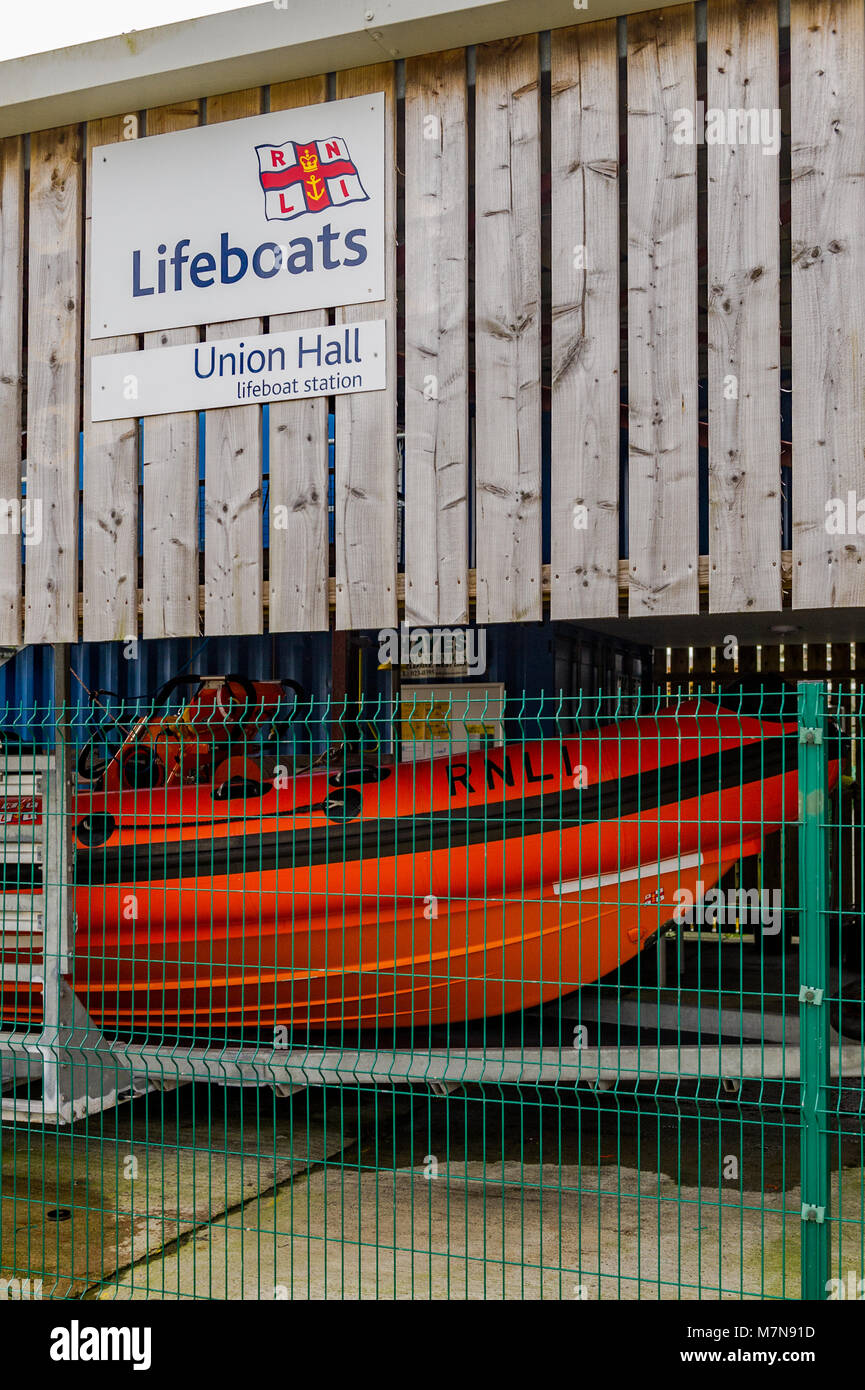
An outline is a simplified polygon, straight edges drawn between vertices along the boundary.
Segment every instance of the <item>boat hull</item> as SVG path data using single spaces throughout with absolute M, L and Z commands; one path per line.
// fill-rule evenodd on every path
M 647 864 L 639 876 L 607 881 L 572 895 L 469 903 L 441 898 L 433 905 L 412 899 L 389 903 L 386 919 L 375 902 L 365 910 L 307 913 L 301 925 L 290 912 L 270 923 L 250 922 L 248 909 L 232 918 L 228 905 L 234 898 L 248 904 L 249 888 L 244 878 L 199 885 L 196 910 L 187 897 L 181 913 L 207 923 L 211 904 L 227 906 L 223 928 L 137 934 L 120 941 L 118 950 L 100 932 L 77 942 L 75 988 L 94 1020 L 107 1025 L 158 1032 L 253 1026 L 257 1028 L 410 1027 L 477 1019 L 527 1008 L 569 993 L 631 961 L 671 915 L 677 891 L 697 896 L 698 878 L 707 890 L 736 860 L 732 852 L 727 858 L 684 869 Z M 271 896 L 282 904 L 296 896 L 279 889 L 279 875 L 264 875 L 259 888 L 262 904 Z M 142 909 L 154 916 L 153 903 L 145 898 Z
M 682 706 L 675 711 L 608 727 L 578 740 L 555 741 L 364 773 L 329 770 L 306 772 L 248 802 L 220 804 L 196 786 L 161 792 L 79 793 L 72 986 L 95 1022 L 110 1031 L 192 1037 L 247 1030 L 417 1027 L 504 1014 L 570 993 L 630 962 L 684 901 L 697 901 L 737 860 L 759 851 L 763 837 L 797 815 L 796 728 Z M 39 988 L 23 982 L 4 995 L 4 1016 L 38 1022 Z M 94 843 L 93 826 L 105 822 L 106 833 Z

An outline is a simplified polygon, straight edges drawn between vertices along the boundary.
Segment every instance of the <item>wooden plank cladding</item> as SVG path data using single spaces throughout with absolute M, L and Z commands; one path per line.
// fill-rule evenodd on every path
M 149 417 L 143 421 L 143 634 L 145 638 L 187 637 L 200 633 L 198 576 L 199 500 L 198 418 L 193 411 Z M 145 117 L 146 134 L 153 135 L 194 128 L 201 122 L 199 102 L 189 102 L 149 110 Z M 198 327 L 172 329 L 144 334 L 144 349 L 197 343 L 200 339 Z
M 229 635 L 252 634 L 262 632 L 263 613 L 262 582 L 263 563 L 262 418 L 261 408 L 257 404 L 208 411 L 205 424 L 205 630 L 208 634 Z M 250 89 L 209 99 L 206 108 L 207 125 L 257 115 L 263 109 L 260 89 Z M 207 326 L 205 340 L 252 337 L 262 332 L 262 320 L 249 318 Z
M 780 127 L 777 151 L 755 141 L 714 143 L 707 146 L 708 184 L 708 252 L 710 609 L 719 612 L 778 610 L 781 604 L 779 236 L 778 232 Z M 744 7 L 739 0 L 709 0 L 707 58 L 709 109 L 746 112 L 744 124 L 770 114 L 769 130 L 780 120 L 777 9 L 772 0 L 759 0 Z
M 421 625 L 456 624 L 468 622 L 468 528 L 469 506 L 468 413 L 468 168 L 467 85 L 465 52 L 459 50 L 408 61 L 406 68 L 405 468 L 406 480 L 405 529 L 406 621 Z
M 862 76 L 865 59 L 865 21 L 860 5 L 791 0 L 791 179 L 792 339 L 794 471 L 793 498 L 793 603 L 795 607 L 860 606 L 865 600 L 865 575 L 855 509 L 865 495 L 862 460 L 865 453 L 865 176 L 865 109 Z M 838 526 L 830 529 L 829 507 L 837 506 Z M 853 495 L 852 535 L 849 495 Z
M 387 388 L 383 390 L 336 397 L 336 458 L 335 493 L 337 629 L 394 627 L 397 621 L 396 574 L 397 565 L 396 316 L 396 267 L 395 250 L 396 210 L 395 77 L 393 64 L 380 64 L 337 74 L 336 96 L 343 98 L 384 91 L 385 97 L 385 266 L 386 300 L 337 310 L 337 322 L 346 324 L 384 317 L 387 327 Z
M 618 584 L 620 360 L 619 287 L 619 148 L 617 35 L 615 20 L 557 31 L 552 35 L 551 94 L 552 305 L 551 506 L 552 618 L 584 619 L 618 616 Z
M 24 144 L 21 136 L 0 140 L 0 488 L 3 500 L 2 505 L 7 521 L 13 523 L 21 520 L 21 491 L 24 363 L 23 356 L 23 322 L 25 177 Z M 21 556 L 20 525 L 9 524 L 0 536 L 0 644 L 17 645 L 21 637 Z
M 477 52 L 476 82 L 475 197 L 476 500 L 477 620 L 483 623 L 533 620 L 541 617 L 541 410 L 540 67 L 536 36 L 482 45 Z
M 645 13 L 628 21 L 628 343 L 630 616 L 698 612 L 697 233 L 697 142 L 674 139 L 678 111 L 696 110 L 696 61 L 695 14 L 690 5 Z
M 138 116 L 110 110 L 88 123 L 0 140 L 0 644 L 110 640 L 378 628 L 540 621 L 560 621 L 693 617 L 698 649 L 700 612 L 762 615 L 770 629 L 781 610 L 865 607 L 865 82 L 865 18 L 855 0 L 791 0 L 790 29 L 780 29 L 775 0 L 707 0 L 704 46 L 692 4 L 599 21 L 576 9 L 564 28 L 224 94 L 204 92 Z M 385 296 L 381 301 L 270 314 L 262 298 L 245 318 L 90 340 L 91 169 L 101 147 L 269 113 L 320 107 L 310 131 L 348 139 L 326 115 L 331 100 L 384 93 Z M 136 418 L 91 423 L 88 382 L 104 355 L 267 333 L 334 328 L 378 320 L 386 325 L 386 389 Z M 262 236 L 294 236 L 283 221 Z
M 120 421 L 91 422 L 88 409 L 83 412 L 83 565 L 86 581 L 84 585 L 83 636 L 85 641 L 120 640 L 137 637 L 139 428 L 135 415 Z M 138 138 L 138 116 L 108 118 L 87 124 L 87 197 L 85 251 L 85 323 L 89 320 L 90 248 L 90 170 L 100 148 L 126 138 Z M 86 330 L 84 336 L 84 400 L 89 400 L 91 360 L 97 355 L 137 350 L 139 343 L 138 335 L 91 340 Z
M 328 628 L 328 424 L 325 397 L 270 406 L 269 465 L 270 492 L 269 571 L 269 627 L 271 631 L 313 631 Z M 274 111 L 317 104 L 327 100 L 327 78 L 323 75 L 274 85 L 270 88 L 270 109 Z M 270 332 L 326 327 L 329 319 L 326 309 L 271 316 Z
M 28 354 L 27 369 L 27 452 L 26 483 L 28 512 L 41 513 L 39 543 L 28 544 L 25 616 L 25 642 L 76 642 L 78 635 L 78 552 L 79 518 L 78 494 L 81 366 L 80 349 L 82 275 L 82 143 L 79 128 L 70 126 L 33 135 L 30 149 Z

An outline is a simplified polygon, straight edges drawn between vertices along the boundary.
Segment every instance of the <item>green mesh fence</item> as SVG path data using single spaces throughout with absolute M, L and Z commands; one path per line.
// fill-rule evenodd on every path
M 231 678 L 177 681 L 150 706 L 128 706 L 101 692 L 86 713 L 22 712 L 20 741 L 9 716 L 3 753 L 2 1040 L 3 1084 L 2 1287 L 10 1298 L 461 1298 L 648 1299 L 848 1297 L 864 1274 L 862 1167 L 862 806 L 859 696 L 834 697 L 820 684 L 735 686 L 717 695 L 552 698 L 404 695 L 398 704 L 321 704 L 285 684 Z

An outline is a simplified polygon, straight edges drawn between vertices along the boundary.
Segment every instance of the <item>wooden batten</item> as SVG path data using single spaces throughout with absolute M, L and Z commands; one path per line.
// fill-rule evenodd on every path
M 260 633 L 263 629 L 262 413 L 259 405 L 245 405 L 207 411 L 205 426 L 205 599 L 204 630 L 207 635 L 239 635 Z M 256 88 L 208 99 L 206 111 L 207 124 L 258 115 L 262 108 L 261 90 Z M 207 341 L 249 337 L 262 333 L 262 319 L 252 318 L 209 325 L 204 335 Z
M 827 505 L 834 500 L 846 507 L 850 491 L 860 500 L 865 494 L 865 193 L 865 103 L 862 76 L 865 59 L 865 16 L 861 6 L 824 0 L 790 0 L 793 447 L 793 607 L 861 606 L 865 601 L 865 566 L 857 537 L 827 530 Z
M 396 208 L 395 77 L 393 64 L 385 63 L 338 73 L 336 80 L 337 99 L 379 92 L 385 93 L 385 298 L 382 302 L 352 306 L 337 310 L 336 322 L 347 324 L 384 317 L 387 327 L 387 389 L 336 397 L 335 557 L 336 579 L 336 627 L 342 629 L 394 627 L 397 621 L 396 572 L 397 568 L 396 313 Z
M 468 622 L 468 220 L 466 215 L 468 142 L 466 61 L 463 49 L 407 61 L 406 69 L 405 134 L 406 158 L 405 371 L 405 552 L 406 622 L 420 625 L 457 624 Z
M 541 451 L 540 72 L 537 36 L 479 45 L 476 60 L 475 212 L 476 504 L 477 621 L 484 623 L 539 620 L 541 613 Z
M 143 423 L 143 634 L 145 638 L 182 637 L 197 636 L 200 630 L 199 603 L 199 496 L 198 419 L 194 411 L 146 418 Z M 150 136 L 192 128 L 200 123 L 199 102 L 189 102 L 149 110 L 145 117 L 145 133 Z M 144 349 L 197 343 L 201 338 L 197 327 L 186 327 L 144 334 Z
M 615 20 L 554 31 L 551 62 L 552 338 L 551 465 L 551 615 L 555 620 L 618 617 L 620 353 L 619 296 L 619 146 L 617 34 Z
M 0 645 L 18 645 L 21 639 L 21 500 L 24 361 L 23 356 L 24 222 L 25 194 L 24 141 L 16 135 L 0 141 L 0 490 L 8 527 L 0 536 Z
M 83 454 L 83 636 L 85 641 L 120 640 L 137 637 L 139 438 L 138 420 L 133 415 L 121 421 L 91 422 L 91 361 L 94 356 L 133 351 L 139 348 L 139 335 L 90 339 L 91 213 L 91 167 L 100 147 L 138 136 L 138 116 L 134 115 L 89 122 L 86 137 L 87 161 L 85 239 Z
M 269 415 L 269 629 L 274 632 L 305 632 L 329 628 L 328 591 L 328 422 L 326 398 L 316 398 L 270 405 Z M 270 110 L 286 110 L 325 102 L 328 82 L 325 75 L 273 85 L 270 90 Z M 270 316 L 269 331 L 275 333 L 305 328 L 325 328 L 329 322 L 326 309 Z
M 82 228 L 82 145 L 79 127 L 71 126 L 32 135 L 30 147 L 30 196 L 27 413 L 27 513 L 41 509 L 41 535 L 38 542 L 28 545 L 25 605 L 25 642 L 30 643 L 76 642 L 78 637 L 78 494 L 81 363 Z
M 709 471 L 710 607 L 711 612 L 772 611 L 781 607 L 781 587 L 779 235 L 780 124 L 775 155 L 759 143 L 710 143 L 707 148 L 708 192 Z M 711 110 L 743 110 L 760 122 L 762 112 L 780 115 L 778 64 L 777 7 L 772 0 L 712 0 L 708 8 L 707 105 Z
M 676 111 L 696 109 L 696 45 L 694 8 L 685 5 L 639 15 L 628 21 L 628 336 L 630 616 L 697 613 L 698 609 L 697 348 L 697 170 L 696 143 L 675 141 Z

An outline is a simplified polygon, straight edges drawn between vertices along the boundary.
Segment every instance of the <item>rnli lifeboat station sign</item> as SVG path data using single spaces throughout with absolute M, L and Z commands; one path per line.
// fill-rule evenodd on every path
M 232 121 L 96 148 L 92 165 L 91 337 L 98 338 L 384 300 L 384 96 L 375 94 Z
M 91 402 L 93 421 L 129 418 L 247 404 L 272 404 L 301 398 L 385 389 L 386 381 L 386 322 L 380 320 L 323 329 L 308 329 L 94 357 L 92 361 Z

